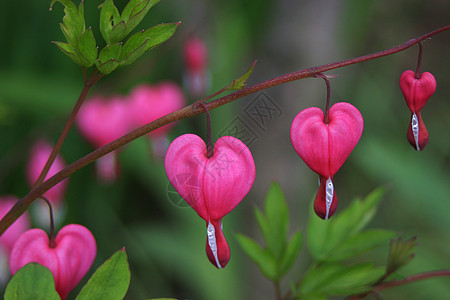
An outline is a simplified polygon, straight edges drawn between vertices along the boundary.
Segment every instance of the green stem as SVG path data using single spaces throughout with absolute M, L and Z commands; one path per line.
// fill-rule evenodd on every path
M 27 195 L 17 202 L 15 206 L 6 214 L 0 222 L 0 235 L 21 215 L 25 212 L 31 203 L 38 197 L 68 176 L 105 155 L 158 128 L 173 122 L 199 115 L 205 112 L 204 108 L 195 103 L 171 113 L 147 124 L 96 150 L 69 165 L 65 168 L 41 184 L 33 188 Z M 248 87 L 222 97 L 205 104 L 207 109 L 211 110 L 243 97 L 271 87 L 283 84 L 289 82 L 315 76 L 321 73 L 331 70 L 390 55 L 403 51 L 424 40 L 432 36 L 450 29 L 450 25 L 446 26 L 433 31 L 393 48 L 370 54 L 329 64 L 313 67 L 279 76 Z

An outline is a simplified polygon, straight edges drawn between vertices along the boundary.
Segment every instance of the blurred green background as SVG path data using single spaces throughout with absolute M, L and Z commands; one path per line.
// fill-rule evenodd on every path
M 224 270 L 216 270 L 207 260 L 205 252 L 205 224 L 191 208 L 174 205 L 167 195 L 169 185 L 161 159 L 152 155 L 148 139 L 140 138 L 120 151 L 121 178 L 112 186 L 97 182 L 92 164 L 71 176 L 66 196 L 68 211 L 64 223 L 79 223 L 89 227 L 98 241 L 98 255 L 93 269 L 124 245 L 129 256 L 132 275 L 131 284 L 126 299 L 142 299 L 168 296 L 183 299 L 274 299 L 274 289 L 237 245 L 233 233 L 241 232 L 260 239 L 253 213 L 254 206 L 261 206 L 270 181 L 278 180 L 286 194 L 291 216 L 291 229 L 305 228 L 311 200 L 317 189 L 317 178 L 299 158 L 290 143 L 289 131 L 292 120 L 299 111 L 310 106 L 324 107 L 326 91 L 322 80 L 307 79 L 266 90 L 264 98 L 278 105 L 279 113 L 265 119 L 262 127 L 246 111 L 260 94 L 249 96 L 212 112 L 213 136 L 217 137 L 233 128 L 236 116 L 246 125 L 244 135 L 251 135 L 249 146 L 254 156 L 257 172 L 255 183 L 248 196 L 224 221 L 224 230 L 232 251 L 231 261 Z M 140 82 L 156 83 L 168 79 L 182 84 L 182 44 L 192 35 L 203 37 L 209 49 L 211 84 L 210 93 L 218 90 L 246 71 L 254 60 L 259 60 L 249 85 L 289 72 L 386 49 L 449 23 L 449 0 L 407 0 L 285 1 L 265 0 L 249 1 L 164 0 L 151 10 L 138 29 L 144 29 L 162 22 L 182 22 L 174 38 L 147 54 L 131 66 L 116 71 L 101 80 L 91 93 L 124 94 Z M 438 87 L 422 114 L 430 134 L 430 141 L 425 151 L 418 153 L 407 143 L 406 132 L 410 116 L 398 85 L 398 77 L 405 69 L 416 69 L 417 47 L 395 55 L 328 72 L 340 76 L 331 80 L 333 101 L 348 101 L 359 108 L 366 122 L 362 139 L 334 179 L 341 210 L 355 197 L 363 196 L 379 185 L 387 184 L 390 188 L 371 226 L 399 231 L 405 239 L 418 235 L 419 243 L 416 259 L 400 273 L 405 275 L 450 267 L 450 143 L 449 134 L 450 122 L 449 31 L 424 42 L 423 71 L 430 71 L 435 75 Z M 29 191 L 24 174 L 30 146 L 42 136 L 55 142 L 82 87 L 82 71 L 49 41 L 64 39 L 58 25 L 63 15 L 63 8 L 59 3 L 49 12 L 49 1 L 0 1 L 0 195 L 11 194 L 21 197 Z M 448 299 L 450 295 L 450 278 L 438 278 L 391 289 L 381 293 L 386 299 Z M 70 164 L 93 149 L 73 127 L 61 151 L 66 162 Z M 204 115 L 180 122 L 170 134 L 170 140 L 181 134 L 190 132 L 205 136 Z M 86 0 L 85 5 L 87 25 L 93 27 L 97 41 L 101 40 L 98 23 L 100 1 Z M 289 277 L 294 281 L 308 265 L 310 258 L 305 247 Z M 379 264 L 385 263 L 387 246 L 371 254 Z M 126 1 L 116 0 L 116 6 L 123 8 Z M 289 290 L 289 281 L 281 283 L 284 291 Z

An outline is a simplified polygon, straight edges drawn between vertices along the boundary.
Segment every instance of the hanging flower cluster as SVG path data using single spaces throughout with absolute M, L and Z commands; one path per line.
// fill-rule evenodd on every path
M 128 96 L 115 96 L 108 98 L 98 95 L 91 98 L 83 105 L 78 114 L 77 121 L 78 128 L 83 136 L 96 148 L 101 147 L 119 138 L 128 132 L 157 119 L 169 113 L 182 108 L 185 102 L 183 94 L 181 90 L 175 83 L 169 82 L 162 82 L 155 86 L 143 84 L 134 88 Z M 117 176 L 119 169 L 117 162 L 117 151 L 115 151 L 97 160 L 96 169 L 99 177 L 105 182 L 113 182 Z M 157 155 L 162 156 L 167 147 L 166 135 L 171 126 L 165 126 L 152 133 L 149 135 L 152 139 Z

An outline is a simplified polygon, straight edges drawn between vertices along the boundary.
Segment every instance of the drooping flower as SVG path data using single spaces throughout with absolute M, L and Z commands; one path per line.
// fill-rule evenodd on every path
M 255 167 L 252 155 L 246 145 L 236 138 L 229 136 L 220 137 L 215 144 L 213 156 L 208 158 L 205 142 L 199 136 L 192 134 L 184 134 L 173 141 L 169 147 L 165 159 L 165 169 L 170 182 L 186 202 L 197 212 L 200 217 L 206 221 L 207 231 L 206 253 L 212 264 L 218 268 L 224 268 L 230 259 L 230 250 L 222 230 L 222 218 L 234 209 L 247 194 L 253 185 L 255 174 Z
M 29 229 L 30 223 L 28 212 L 26 212 L 18 218 L 0 237 L 0 248 L 2 248 L 4 253 L 8 255 L 11 251 L 14 244 L 19 237 L 22 233 Z M 19 199 L 14 196 L 2 196 L 0 199 L 0 219 L 4 217 L 8 212 L 16 203 Z
M 99 148 L 119 138 L 127 133 L 132 126 L 130 117 L 128 104 L 125 100 L 118 96 L 107 99 L 100 96 L 94 96 L 87 101 L 81 108 L 77 117 L 77 124 L 81 133 L 94 147 Z M 117 176 L 119 168 L 117 162 L 117 152 L 115 151 L 104 156 L 96 161 L 96 165 L 97 175 L 106 183 L 114 181 Z
M 198 37 L 193 37 L 188 39 L 184 45 L 183 51 L 183 55 L 185 67 L 185 72 L 184 79 L 186 87 L 190 94 L 194 97 L 200 97 L 204 95 L 207 90 L 209 85 L 208 58 L 208 51 L 206 46 L 202 39 Z
M 291 128 L 291 141 L 297 153 L 308 166 L 320 176 L 320 186 L 314 202 L 314 208 L 317 215 L 323 219 L 327 219 L 333 215 L 337 207 L 337 198 L 334 190 L 333 177 L 348 157 L 358 142 L 362 134 L 363 128 L 363 119 L 360 112 L 352 104 L 341 102 L 333 105 L 329 111 L 329 123 L 324 123 L 324 114 L 322 110 L 316 107 L 310 107 L 300 112 L 294 119 Z
M 185 104 L 185 99 L 181 89 L 178 85 L 172 82 L 166 81 L 154 86 L 147 84 L 142 84 L 134 88 L 131 92 L 129 97 L 130 105 L 130 111 L 135 127 L 143 126 L 163 116 L 182 108 Z M 175 123 L 171 123 L 155 130 L 149 133 L 155 150 L 156 154 L 163 157 L 168 145 L 167 134 L 174 124 Z
M 51 245 L 47 235 L 42 229 L 31 229 L 22 234 L 16 242 L 12 250 L 10 260 L 10 270 L 13 275 L 22 267 L 31 262 L 36 262 L 46 267 L 52 272 L 55 282 L 55 287 L 60 296 L 64 300 L 67 296 L 81 280 L 91 267 L 96 255 L 96 244 L 95 239 L 91 232 L 85 227 L 77 224 L 70 224 L 63 227 L 59 232 L 54 240 L 55 244 Z
M 427 145 L 429 138 L 428 132 L 421 115 L 421 111 L 430 97 L 434 94 L 437 85 L 434 76 L 428 72 L 421 73 L 420 78 L 415 78 L 416 74 L 411 69 L 403 72 L 400 78 L 400 87 L 411 113 L 411 121 L 407 133 L 407 138 L 409 142 L 417 151 L 421 151 Z
M 33 145 L 31 149 L 29 161 L 27 167 L 27 178 L 29 186 L 33 186 L 40 175 L 53 149 L 52 145 L 48 142 L 43 140 L 39 140 Z M 68 180 L 66 179 L 59 183 L 43 194 L 54 206 L 59 206 L 64 199 L 65 191 L 67 186 Z M 45 178 L 46 179 L 51 177 L 60 171 L 65 167 L 65 163 L 61 156 L 57 155 Z

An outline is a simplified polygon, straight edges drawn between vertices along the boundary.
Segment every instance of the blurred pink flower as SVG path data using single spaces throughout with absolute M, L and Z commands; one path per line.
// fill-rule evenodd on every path
M 91 232 L 85 227 L 77 224 L 70 224 L 63 227 L 56 236 L 55 241 L 55 246 L 52 248 L 47 234 L 41 229 L 31 229 L 22 234 L 15 244 L 11 252 L 10 263 L 10 269 L 12 276 L 22 267 L 31 262 L 36 262 L 46 267 L 52 272 L 55 282 L 55 287 L 60 296 L 64 300 L 67 296 L 81 280 L 91 267 L 96 255 L 96 244 L 95 239 Z
M 35 143 L 31 149 L 30 156 L 27 168 L 27 178 L 29 186 L 33 186 L 41 173 L 52 151 L 53 147 L 50 143 L 44 140 L 40 140 Z M 52 204 L 57 205 L 61 204 L 63 201 L 68 181 L 67 178 L 59 183 L 43 194 Z M 57 156 L 48 173 L 45 179 L 47 179 L 51 177 L 60 171 L 65 167 L 65 163 L 59 154 Z
M 21 216 L 1 235 L 0 240 L 0 247 L 3 248 L 4 252 L 9 256 L 14 244 L 19 237 L 22 233 L 29 229 L 30 225 L 30 221 L 29 219 L 28 212 L 26 212 Z M 0 219 L 3 218 L 19 199 L 14 196 L 4 196 L 0 198 Z
M 203 96 L 207 91 L 209 87 L 208 57 L 208 50 L 203 40 L 197 37 L 192 37 L 184 44 L 183 53 L 184 62 L 185 66 L 185 84 L 190 94 L 195 97 L 199 97 Z
M 79 129 L 81 133 L 94 147 L 99 148 L 119 138 L 128 133 L 132 126 L 129 111 L 128 102 L 121 97 L 116 96 L 109 100 L 99 96 L 94 96 L 84 103 L 79 112 L 76 120 Z M 97 174 L 104 182 L 112 182 L 117 176 L 118 172 L 117 155 L 115 151 L 97 160 L 96 165 Z

